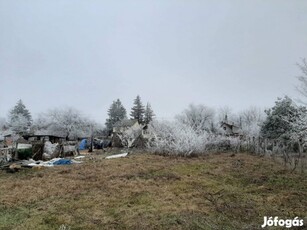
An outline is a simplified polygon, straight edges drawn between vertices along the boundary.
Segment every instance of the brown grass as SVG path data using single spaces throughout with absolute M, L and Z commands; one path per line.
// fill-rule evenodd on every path
M 14 174 L 0 173 L 0 229 L 58 229 L 62 225 L 75 229 L 259 229 L 264 216 L 278 216 L 282 218 L 307 217 L 307 195 L 307 183 L 306 174 L 297 174 L 284 170 L 282 166 L 273 162 L 268 162 L 266 158 L 262 158 L 245 154 L 237 154 L 234 158 L 227 154 L 219 154 L 196 158 L 178 158 L 144 154 L 133 154 L 126 158 L 105 160 L 104 155 L 88 155 L 83 164 L 37 169 L 26 169 Z

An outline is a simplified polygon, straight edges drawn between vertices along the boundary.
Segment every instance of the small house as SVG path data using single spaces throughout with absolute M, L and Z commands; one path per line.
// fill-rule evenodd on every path
M 241 131 L 240 128 L 232 123 L 230 123 L 222 122 L 221 125 L 222 130 L 223 130 L 225 135 L 233 136 L 240 135 Z
M 120 140 L 120 135 L 127 131 L 132 134 L 131 135 L 128 139 L 128 146 L 139 147 L 144 147 L 147 140 L 148 135 L 148 127 L 147 125 L 139 124 L 138 120 L 125 119 L 116 123 L 113 127 L 112 142 L 112 146 L 115 147 L 123 147 L 122 142 L 121 138 Z
M 228 122 L 227 116 L 225 116 L 225 120 L 221 122 L 220 128 L 222 129 L 222 133 L 227 136 L 240 136 L 242 135 L 242 131 L 240 127 L 233 122 L 229 121 Z
M 4 143 L 5 146 L 9 146 L 8 147 L 13 145 L 14 137 L 13 133 L 7 133 L 3 135 L 4 139 L 3 143 Z

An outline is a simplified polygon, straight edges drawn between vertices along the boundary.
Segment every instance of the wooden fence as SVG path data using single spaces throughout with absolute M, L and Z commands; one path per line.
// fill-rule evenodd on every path
M 13 148 L 9 147 L 10 148 L 0 148 L 0 164 L 3 164 L 11 160 L 13 156 Z
M 249 152 L 256 155 L 269 157 L 275 161 L 281 162 L 288 168 L 292 170 L 299 170 L 303 171 L 307 170 L 307 144 L 299 141 L 295 142 L 285 141 L 274 139 L 270 139 L 258 137 L 258 138 L 252 137 L 254 138 L 241 138 L 238 142 L 237 150 L 241 152 Z

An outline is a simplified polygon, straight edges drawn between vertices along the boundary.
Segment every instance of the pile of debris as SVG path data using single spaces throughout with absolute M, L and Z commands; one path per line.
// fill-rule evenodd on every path
M 78 146 L 78 142 L 64 142 L 52 143 L 49 141 L 28 141 L 20 138 L 17 142 L 12 143 L 12 145 L 5 148 L 0 148 L 0 168 L 8 171 L 9 172 L 15 172 L 19 170 L 24 167 L 30 168 L 35 167 L 50 167 L 56 165 L 60 165 L 76 163 L 81 163 L 80 161 L 64 158 L 70 156 L 75 156 L 79 155 Z
M 47 161 L 40 161 L 42 160 L 36 161 L 32 159 L 26 160 L 22 160 L 6 164 L 1 166 L 1 169 L 5 170 L 8 172 L 12 173 L 17 172 L 23 168 L 34 168 L 51 167 L 59 165 L 63 165 L 78 164 L 82 163 L 81 161 L 77 161 L 76 159 L 58 158 L 54 158 L 54 159 Z M 77 159 L 80 159 L 79 156 Z

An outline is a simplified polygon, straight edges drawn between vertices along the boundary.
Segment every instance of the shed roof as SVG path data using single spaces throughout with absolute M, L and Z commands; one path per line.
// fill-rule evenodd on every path
M 235 125 L 234 122 L 224 121 L 222 121 L 221 124 L 221 126 L 226 125 L 232 127 L 239 128 L 239 126 Z
M 38 130 L 33 133 L 27 134 L 23 136 L 34 137 L 40 137 L 47 136 L 54 137 L 65 138 L 65 135 L 62 133 L 55 132 L 44 130 Z

